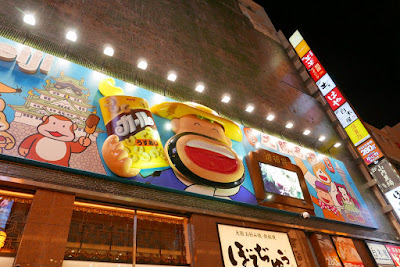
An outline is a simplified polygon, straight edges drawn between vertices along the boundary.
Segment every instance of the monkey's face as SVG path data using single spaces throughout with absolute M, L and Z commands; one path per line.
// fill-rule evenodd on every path
M 45 120 L 45 122 L 38 126 L 38 132 L 44 136 L 55 140 L 66 142 L 73 141 L 75 137 L 75 135 L 73 131 L 76 126 L 69 120 L 61 120 L 55 117 L 51 116 L 49 116 L 47 124 Z
M 187 115 L 172 121 L 172 128 L 177 134 L 167 141 L 165 148 L 168 159 L 176 175 L 183 178 L 199 184 L 202 184 L 219 188 L 232 188 L 241 184 L 244 179 L 244 167 L 242 162 L 236 153 L 232 150 L 230 139 L 226 137 L 223 127 L 217 123 L 191 115 Z

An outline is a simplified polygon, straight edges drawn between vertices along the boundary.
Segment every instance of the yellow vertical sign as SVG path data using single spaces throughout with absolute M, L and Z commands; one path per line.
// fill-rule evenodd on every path
M 363 125 L 359 119 L 355 120 L 355 121 L 345 128 L 345 130 L 350 138 L 354 145 L 357 146 L 363 142 L 370 137 L 370 136 L 368 132 Z

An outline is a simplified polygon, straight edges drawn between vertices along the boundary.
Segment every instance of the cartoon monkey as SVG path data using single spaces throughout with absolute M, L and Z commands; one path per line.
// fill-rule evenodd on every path
M 73 123 L 70 119 L 60 115 L 52 115 L 42 117 L 43 122 L 37 127 L 38 133 L 25 138 L 21 143 L 18 150 L 19 154 L 26 158 L 68 167 L 71 153 L 82 153 L 91 143 L 90 139 L 85 137 L 80 137 L 77 142 L 73 142 L 75 135 L 74 131 L 77 129 L 77 125 Z
M 3 112 L 5 108 L 5 101 L 2 99 L 0 99 L 0 153 L 2 153 L 3 149 L 8 150 L 12 149 L 14 147 L 15 143 L 15 139 L 12 135 L 7 132 L 10 126 L 5 115 Z

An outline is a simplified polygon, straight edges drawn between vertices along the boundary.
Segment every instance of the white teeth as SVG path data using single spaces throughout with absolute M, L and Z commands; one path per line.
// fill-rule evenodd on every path
M 221 154 L 231 159 L 235 159 L 235 155 L 228 149 L 222 146 L 220 146 L 206 142 L 199 140 L 191 140 L 186 143 L 186 146 L 199 148 L 211 151 L 217 153 Z

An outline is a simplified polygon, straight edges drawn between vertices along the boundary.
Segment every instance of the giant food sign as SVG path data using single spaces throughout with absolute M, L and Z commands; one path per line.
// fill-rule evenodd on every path
M 207 107 L 194 103 L 177 101 L 54 56 L 0 37 L 0 127 L 0 160 L 11 160 L 67 172 L 72 172 L 125 183 L 153 185 L 158 189 L 169 188 L 199 197 L 203 195 L 220 199 L 231 200 L 235 203 L 258 205 L 249 171 L 245 159 L 251 152 L 263 149 L 286 156 L 295 164 L 301 167 L 308 180 L 307 185 L 313 200 L 313 206 L 317 217 L 370 227 L 376 226 L 368 209 L 343 162 L 303 148 L 296 144 L 254 131 L 220 116 Z M 274 180 L 272 185 L 278 190 L 291 189 L 290 184 L 283 188 L 280 181 Z M 315 190 L 326 190 L 326 195 L 323 200 Z M 325 184 L 316 183 L 317 178 Z

